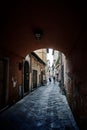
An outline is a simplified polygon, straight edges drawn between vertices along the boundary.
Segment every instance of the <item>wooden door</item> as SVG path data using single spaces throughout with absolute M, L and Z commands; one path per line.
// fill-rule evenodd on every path
M 7 100 L 8 96 L 7 80 L 9 78 L 7 77 L 8 69 L 7 70 L 8 66 L 8 61 L 4 59 L 1 59 L 0 57 L 0 109 L 4 108 L 6 106 L 8 98 Z
M 29 90 L 29 64 L 26 60 L 24 63 L 24 93 L 28 92 Z

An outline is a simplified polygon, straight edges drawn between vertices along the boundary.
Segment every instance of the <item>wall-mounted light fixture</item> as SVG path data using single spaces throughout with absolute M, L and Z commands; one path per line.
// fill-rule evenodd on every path
M 42 38 L 43 32 L 40 28 L 35 28 L 34 30 L 33 28 L 33 33 L 36 40 L 40 40 Z

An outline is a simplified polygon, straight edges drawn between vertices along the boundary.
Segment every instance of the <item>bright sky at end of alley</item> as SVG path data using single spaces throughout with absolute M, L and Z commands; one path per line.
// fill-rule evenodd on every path
M 52 66 L 53 60 L 52 49 L 49 49 L 49 53 L 47 53 L 47 60 L 51 61 L 50 62 L 50 66 Z

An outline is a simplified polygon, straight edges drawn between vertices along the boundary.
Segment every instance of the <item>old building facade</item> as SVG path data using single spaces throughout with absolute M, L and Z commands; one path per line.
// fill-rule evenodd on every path
M 26 95 L 30 93 L 32 91 L 38 87 L 42 85 L 44 85 L 45 81 L 46 81 L 45 77 L 45 70 L 46 64 L 36 53 L 32 52 L 25 57 L 25 58 L 18 56 L 15 54 L 11 54 L 11 57 L 8 58 L 9 53 L 8 52 L 6 57 L 5 55 L 4 57 L 3 52 L 0 56 L 0 111 L 1 111 L 11 105 L 18 101 Z M 14 61 L 14 65 L 13 63 Z M 15 69 L 14 67 L 15 65 Z

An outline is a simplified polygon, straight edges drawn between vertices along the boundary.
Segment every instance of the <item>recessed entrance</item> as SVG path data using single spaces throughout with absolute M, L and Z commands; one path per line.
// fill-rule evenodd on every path
M 26 60 L 24 63 L 24 93 L 28 92 L 29 90 L 29 64 Z
M 7 86 L 8 78 L 8 60 L 3 58 L 0 58 L 0 109 L 4 109 L 2 108 L 6 107 L 8 99 L 8 84 Z

